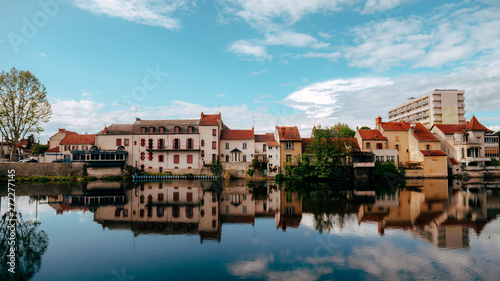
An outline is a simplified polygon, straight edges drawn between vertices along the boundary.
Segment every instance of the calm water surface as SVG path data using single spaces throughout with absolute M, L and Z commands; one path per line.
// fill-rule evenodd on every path
M 0 280 L 236 280 L 497 280 L 500 275 L 500 187 L 495 184 L 452 182 L 441 180 L 406 181 L 404 188 L 395 189 L 374 187 L 368 183 L 337 183 L 330 187 L 319 186 L 320 191 L 304 192 L 304 186 L 285 187 L 271 182 L 236 181 L 228 183 L 200 181 L 177 181 L 129 184 L 104 182 L 65 184 L 21 185 L 16 186 L 16 207 L 22 217 L 18 230 L 26 231 L 18 236 L 17 279 L 7 272 L 6 260 L 7 242 L 5 218 L 2 223 Z M 7 211 L 7 189 L 0 188 L 2 214 Z

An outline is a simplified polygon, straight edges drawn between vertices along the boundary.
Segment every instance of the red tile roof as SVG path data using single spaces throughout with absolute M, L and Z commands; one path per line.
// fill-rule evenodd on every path
M 59 147 L 56 147 L 49 149 L 44 152 L 59 152 Z
M 268 147 L 273 146 L 279 146 L 279 143 L 278 142 L 274 140 L 275 141 L 267 141 L 266 144 Z
M 363 140 L 387 140 L 378 130 L 374 130 L 365 129 L 361 130 L 358 130 L 358 131 L 360 135 Z
M 252 130 L 222 130 L 221 133 L 221 137 L 220 135 L 221 140 L 250 140 L 254 139 L 254 131 Z
M 273 133 L 268 133 L 264 134 L 255 134 L 255 142 L 262 142 L 273 141 L 275 140 L 274 135 Z
M 202 126 L 216 126 L 220 124 L 221 122 L 221 116 L 219 112 L 219 114 L 207 115 L 203 114 L 203 112 L 202 111 L 199 125 Z
M 420 150 L 421 153 L 425 156 L 447 156 L 446 153 L 441 150 Z
M 450 158 L 450 161 L 452 165 L 456 165 L 459 164 L 454 158 Z
M 73 145 L 74 144 L 91 144 L 91 145 L 95 144 L 95 135 L 82 135 L 76 134 L 78 135 L 69 134 L 71 135 L 67 135 L 61 140 L 60 145 L 64 145 L 69 144 Z
M 484 126 L 477 120 L 475 116 L 473 116 L 470 121 L 469 121 L 467 125 L 466 130 L 470 131 L 471 130 L 481 131 L 494 132 Z
M 296 126 L 292 127 L 287 127 L 283 126 L 281 127 L 276 127 L 276 128 L 278 131 L 278 135 L 281 141 L 301 141 L 301 139 L 299 131 L 297 127 Z
M 381 125 L 384 131 L 408 131 L 408 130 L 410 127 L 411 123 L 407 123 L 400 121 L 402 122 L 382 122 Z
M 353 150 L 354 149 L 360 150 L 360 147 L 358 142 L 356 138 L 347 138 L 345 139 L 347 144 L 352 146 Z
M 415 126 L 413 134 L 418 141 L 423 142 L 439 142 L 439 140 L 424 126 L 420 123 L 415 123 L 414 122 Z
M 432 126 L 435 127 L 445 134 L 463 133 L 467 125 L 465 124 L 436 124 Z

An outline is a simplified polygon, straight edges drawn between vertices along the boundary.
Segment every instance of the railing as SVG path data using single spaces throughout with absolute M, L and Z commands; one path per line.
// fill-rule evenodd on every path
M 481 141 L 475 140 L 454 140 L 454 144 L 457 145 L 481 145 L 482 143 Z

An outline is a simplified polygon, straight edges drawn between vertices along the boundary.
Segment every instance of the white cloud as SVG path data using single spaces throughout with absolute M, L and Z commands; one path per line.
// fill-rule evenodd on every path
M 249 56 L 255 58 L 253 59 L 262 60 L 272 60 L 272 55 L 267 54 L 265 47 L 258 45 L 256 45 L 250 42 L 243 40 L 239 40 L 235 42 L 234 42 L 228 47 L 228 51 L 234 53 L 238 55 Z
M 325 32 L 318 32 L 318 35 L 323 38 L 325 39 L 329 39 L 333 37 L 334 36 Z
M 405 19 L 398 19 L 392 18 L 382 21 L 373 21 L 351 29 L 354 35 L 353 46 L 345 48 L 344 55 L 351 66 L 384 70 L 397 66 L 428 67 L 442 67 L 443 65 L 456 63 L 473 57 L 477 55 L 486 55 L 492 52 L 496 52 L 500 43 L 500 20 L 497 16 L 500 12 L 500 8 L 496 7 L 480 8 L 475 6 L 463 9 L 458 5 L 447 5 L 446 8 L 442 7 L 436 10 L 443 12 L 439 14 L 435 11 L 430 14 L 422 16 L 411 16 Z
M 302 48 L 307 47 L 311 47 L 317 49 L 321 48 L 325 48 L 329 46 L 329 43 L 320 42 L 315 38 L 309 35 L 302 33 L 298 33 L 294 31 L 288 30 L 279 30 L 278 32 L 266 33 L 263 43 L 267 45 L 281 45 L 289 47 L 298 47 Z
M 392 9 L 402 4 L 409 1 L 405 0 L 367 0 L 365 4 L 364 9 L 360 12 L 363 14 L 369 14 L 373 13 Z
M 39 53 L 39 56 L 45 57 L 49 57 L 50 56 L 44 53 Z
M 489 129 L 494 131 L 495 132 L 499 132 L 500 130 L 500 126 L 488 126 Z
M 251 72 L 251 75 L 254 76 L 260 75 L 266 72 L 266 70 L 260 70 L 262 71 L 257 71 Z
M 327 59 L 331 61 L 335 61 L 343 56 L 342 55 L 340 52 L 321 53 L 323 52 L 307 52 L 307 53 L 296 55 L 295 58 L 318 58 Z
M 217 97 L 224 98 L 228 96 L 224 94 L 219 94 L 215 96 Z
M 101 15 L 104 14 L 113 17 L 121 18 L 128 21 L 151 26 L 157 26 L 173 30 L 180 29 L 180 20 L 173 17 L 173 13 L 177 11 L 185 11 L 195 7 L 195 1 L 185 0 L 170 0 L 166 1 L 158 0 L 130 0 L 126 1 L 112 0 L 74 0 L 73 5 L 77 7 L 91 12 L 97 15 Z
M 93 94 L 90 92 L 88 92 L 84 90 L 82 92 L 82 96 L 87 97 L 85 96 L 90 96 Z

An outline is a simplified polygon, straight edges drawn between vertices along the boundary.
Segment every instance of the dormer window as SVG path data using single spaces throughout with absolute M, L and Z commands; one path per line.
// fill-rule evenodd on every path
M 160 127 L 159 130 L 160 135 L 161 134 L 165 133 L 165 127 Z
M 174 128 L 174 132 L 177 133 L 181 132 L 180 131 L 180 127 L 179 126 L 175 126 Z
M 154 133 L 154 127 L 149 127 L 149 132 L 150 134 Z
M 188 126 L 188 133 L 192 133 L 193 131 L 193 126 Z
M 144 134 L 146 133 L 147 129 L 146 127 L 141 127 L 141 133 Z

